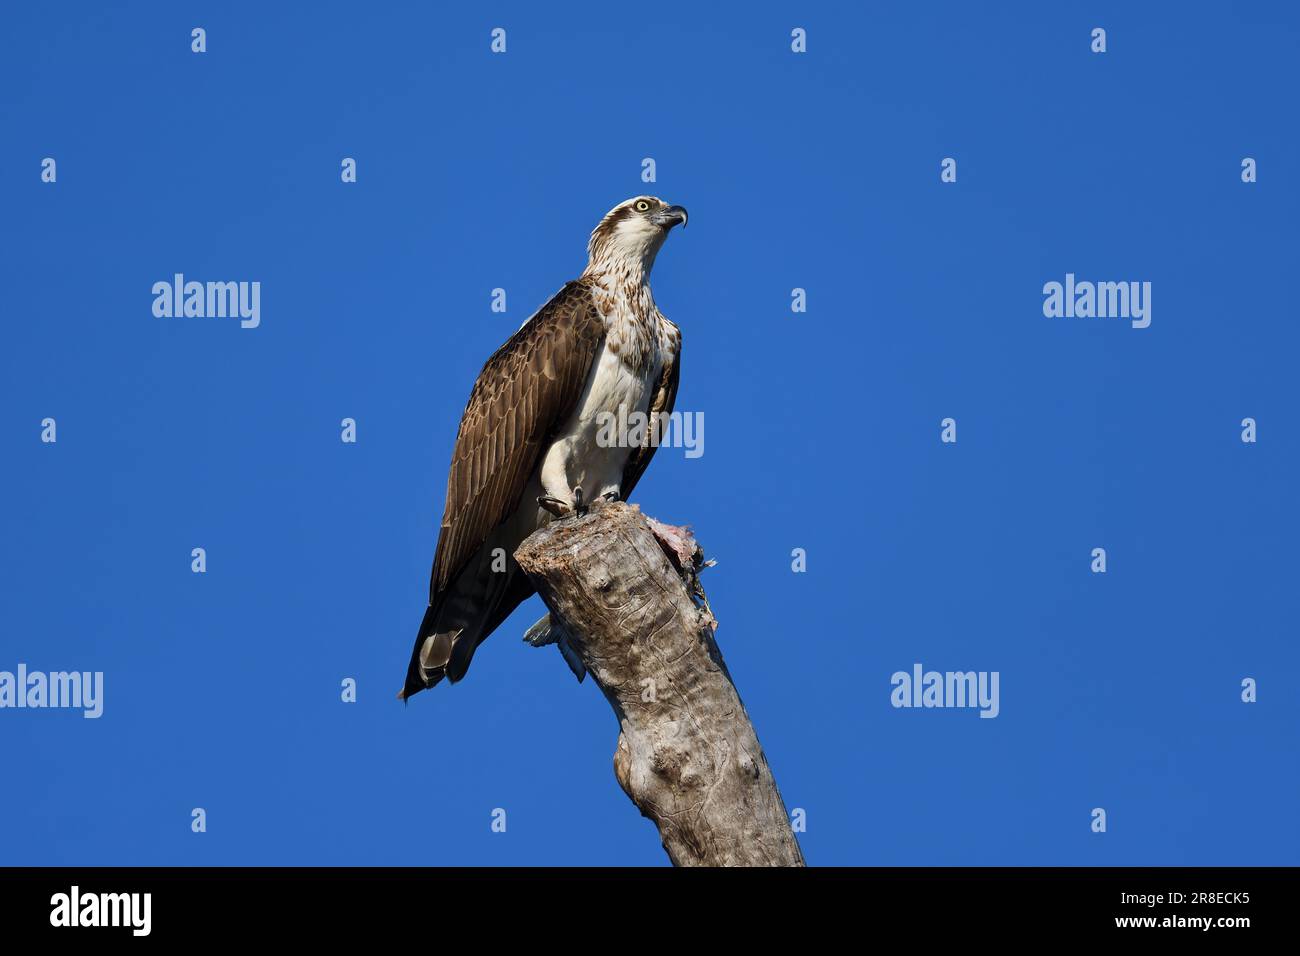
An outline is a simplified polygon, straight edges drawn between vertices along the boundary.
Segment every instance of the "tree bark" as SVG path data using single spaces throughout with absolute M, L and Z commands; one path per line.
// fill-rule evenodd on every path
M 526 540 L 514 555 L 552 612 L 525 635 L 531 644 L 557 643 L 579 680 L 589 671 L 612 707 L 621 729 L 614 758 L 615 777 L 636 806 L 655 823 L 670 859 L 677 866 L 804 866 L 804 861 L 768 763 L 713 637 L 717 625 L 698 581 L 704 555 L 688 531 L 649 520 L 634 506 L 615 503 L 595 507 L 584 516 L 555 521 Z

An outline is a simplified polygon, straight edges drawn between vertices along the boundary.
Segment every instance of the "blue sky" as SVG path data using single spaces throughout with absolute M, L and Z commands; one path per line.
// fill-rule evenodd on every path
M 484 359 L 585 262 L 585 237 L 601 214 L 623 198 L 649 191 L 691 210 L 658 259 L 654 295 L 685 336 L 680 409 L 705 414 L 705 455 L 662 449 L 634 497 L 656 518 L 691 525 L 718 566 L 706 576 L 721 646 L 789 807 L 807 812 L 802 847 L 812 864 L 1300 864 L 1296 570 L 1296 91 L 1299 14 L 1291 5 L 978 4 L 542 6 L 143 3 L 13 6 L 0 33 L 0 190 L 6 265 L 0 412 L 3 606 L 0 669 L 104 671 L 104 714 L 0 709 L 6 785 L 0 788 L 1 864 L 666 864 L 656 835 L 614 781 L 615 720 L 594 685 L 577 685 L 555 651 L 525 648 L 518 636 L 543 610 L 534 598 L 479 650 L 465 682 L 395 702 L 424 603 L 451 446 L 468 391 Z M 178 272 L 198 280 L 259 280 L 262 323 L 153 317 L 151 285 Z M 1001 713 L 891 707 L 890 676 L 919 662 L 928 669 L 999 671 Z M 1044 317 L 1042 286 L 1070 272 L 1082 279 L 1152 282 L 1152 323 Z M 491 28 L 507 29 L 507 53 L 489 53 Z M 1091 29 L 1107 29 L 1107 53 L 1089 52 Z M 341 158 L 357 159 L 358 182 L 340 182 Z M 942 158 L 958 160 L 957 183 L 940 183 Z M 1258 183 L 1241 182 L 1242 157 L 1258 160 Z M 343 417 L 358 421 L 357 444 L 339 441 Z M 1258 703 L 1240 701 L 1242 678 L 1258 680 Z M 1107 549 L 1107 573 L 1090 573 L 1092 548 Z M 790 51 L 792 28 L 807 29 L 807 54 Z M 489 311 L 494 287 L 507 289 L 507 314 Z M 1090 832 L 1092 808 L 1107 809 L 1107 833 Z M 791 549 L 807 549 L 807 573 L 791 573 Z M 944 417 L 957 420 L 958 443 L 940 443 Z M 207 549 L 207 573 L 190 572 L 193 547 Z M 792 288 L 807 289 L 807 313 L 791 313 Z M 207 53 L 190 52 L 194 26 L 207 29 Z M 342 678 L 357 680 L 357 703 L 340 702 Z M 57 182 L 40 182 L 42 158 L 57 159 Z M 1240 441 L 1242 418 L 1258 421 L 1258 442 Z M 208 832 L 191 833 L 192 808 L 207 810 Z M 39 440 L 44 417 L 57 420 L 57 444 Z M 641 183 L 642 158 L 656 159 L 657 183 Z M 507 810 L 507 832 L 491 832 L 492 809 Z

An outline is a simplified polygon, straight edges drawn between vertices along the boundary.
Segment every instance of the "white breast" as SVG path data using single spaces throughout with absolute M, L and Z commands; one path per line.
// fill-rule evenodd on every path
M 545 493 L 565 501 L 573 501 L 575 488 L 582 488 L 584 501 L 591 501 L 602 495 L 619 490 L 626 461 L 632 450 L 626 443 L 626 434 L 621 425 L 634 412 L 646 413 L 661 371 L 661 357 L 656 343 L 653 359 L 643 373 L 639 373 L 602 342 L 600 353 L 574 412 L 543 459 L 541 479 Z M 608 416 L 612 416 L 615 424 L 612 428 Z

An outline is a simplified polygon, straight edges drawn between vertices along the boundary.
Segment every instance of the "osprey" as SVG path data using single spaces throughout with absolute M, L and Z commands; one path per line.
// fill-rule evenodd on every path
M 476 648 L 534 590 L 514 559 L 514 550 L 531 534 L 555 517 L 584 512 L 592 501 L 627 499 L 656 451 L 649 428 L 641 445 L 597 440 L 601 422 L 611 415 L 672 413 L 679 380 L 680 330 L 657 309 L 648 280 L 656 255 L 673 226 L 687 223 L 687 210 L 644 195 L 619 204 L 603 217 L 590 236 L 588 265 L 579 278 L 568 283 L 489 358 L 474 385 L 458 431 L 450 467 L 445 507 L 432 567 L 429 603 L 418 631 L 403 691 L 404 699 L 447 678 L 454 683 L 465 675 Z

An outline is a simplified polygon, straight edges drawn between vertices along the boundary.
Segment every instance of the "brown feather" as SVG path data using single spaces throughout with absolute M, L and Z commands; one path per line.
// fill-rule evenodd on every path
M 680 377 L 681 336 L 678 327 L 664 319 L 673 331 L 674 337 L 671 348 L 665 356 L 658 386 L 651 399 L 648 411 L 649 421 L 653 424 L 656 415 L 670 416 L 674 408 Z M 652 427 L 646 429 L 646 438 L 642 445 L 632 451 L 625 466 L 620 491 L 623 500 L 628 500 L 632 492 L 657 450 L 658 443 L 650 439 L 655 436 L 662 436 L 662 432 Z
M 430 604 L 436 603 L 439 592 L 463 569 L 494 528 L 513 513 L 527 483 L 536 468 L 547 437 L 564 422 L 578 400 L 605 330 L 586 279 L 568 283 L 488 360 L 476 381 L 463 416 L 452 456 L 445 507 L 430 581 Z M 540 364 L 547 374 L 534 374 Z

